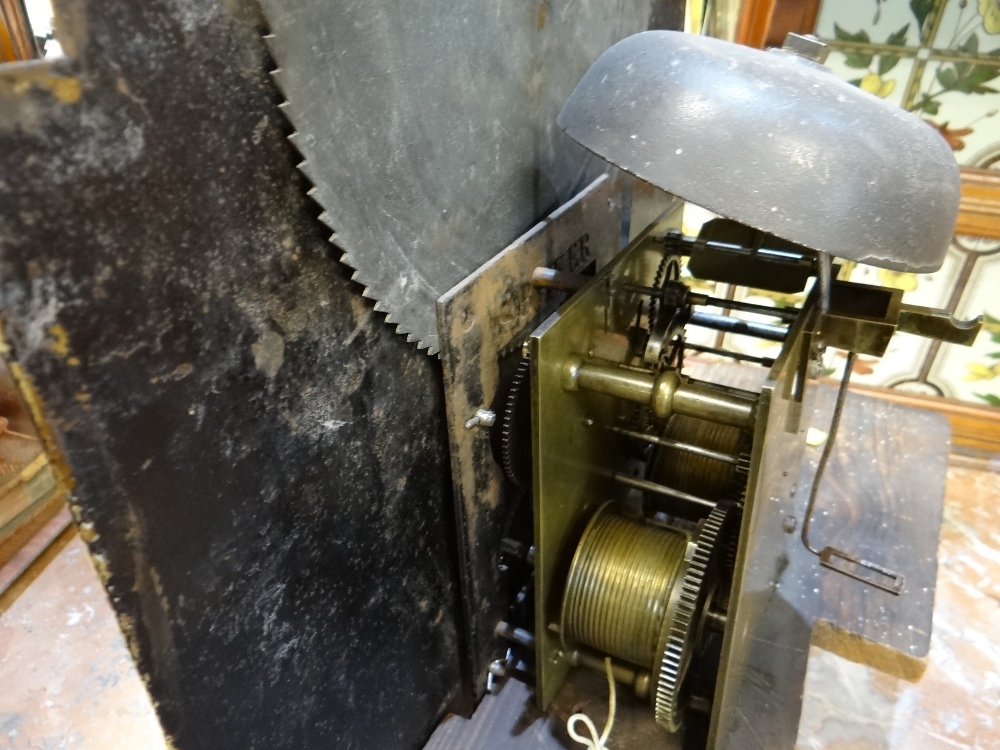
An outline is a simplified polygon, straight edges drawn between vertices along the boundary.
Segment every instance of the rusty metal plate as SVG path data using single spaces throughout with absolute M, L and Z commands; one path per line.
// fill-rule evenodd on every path
M 601 269 L 619 249 L 628 177 L 616 179 L 603 175 L 437 301 L 438 327 L 445 386 L 445 397 L 460 551 L 460 563 L 473 672 L 473 690 L 477 697 L 484 693 L 487 665 L 500 654 L 492 629 L 504 617 L 507 604 L 498 569 L 501 540 L 507 534 L 514 509 L 510 498 L 504 498 L 504 476 L 492 457 L 488 429 L 466 429 L 465 424 L 478 408 L 489 408 L 496 396 L 500 377 L 499 354 L 519 345 L 521 339 L 538 323 L 550 297 L 531 286 L 531 273 L 538 266 L 552 266 L 573 272 L 594 263 Z

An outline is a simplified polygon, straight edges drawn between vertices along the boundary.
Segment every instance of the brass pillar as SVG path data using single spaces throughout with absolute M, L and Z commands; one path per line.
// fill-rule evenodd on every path
M 575 354 L 567 359 L 563 372 L 563 387 L 567 390 L 584 390 L 605 394 L 648 405 L 658 418 L 664 418 L 676 413 L 748 429 L 753 425 L 756 402 L 752 395 L 740 395 L 710 384 L 687 378 L 674 371 L 666 371 L 657 376 L 652 373 L 620 367 L 612 364 L 590 362 Z

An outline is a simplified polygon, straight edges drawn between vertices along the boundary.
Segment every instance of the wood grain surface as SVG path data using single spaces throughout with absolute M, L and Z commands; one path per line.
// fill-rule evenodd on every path
M 815 647 L 811 650 L 797 745 L 802 750 L 914 750 L 997 750 L 1000 746 L 1000 569 L 1000 479 L 999 473 L 951 467 L 948 472 L 945 514 L 938 556 L 939 566 L 935 600 L 934 625 L 928 668 L 918 684 L 896 679 L 867 666 L 852 663 Z
M 955 234 L 1000 239 L 1000 174 L 991 169 L 979 169 L 971 167 L 961 167 L 961 198 Z
M 851 391 L 886 400 L 905 406 L 941 413 L 948 418 L 951 428 L 951 451 L 965 456 L 989 460 L 1000 453 L 1000 408 L 941 397 L 909 392 L 897 389 L 857 384 L 851 384 Z

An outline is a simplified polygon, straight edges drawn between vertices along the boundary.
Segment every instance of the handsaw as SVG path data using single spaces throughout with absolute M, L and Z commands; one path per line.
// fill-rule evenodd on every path
M 296 132 L 290 137 L 304 158 L 300 166 L 314 186 L 310 192 L 355 278 L 399 332 L 433 354 L 438 350 L 434 302 L 541 217 L 609 167 L 562 134 L 554 119 L 577 83 L 599 54 L 619 40 L 682 13 L 683 0 L 467 0 L 447 2 L 440 0 L 262 0 L 270 31 L 268 41 L 277 66 L 273 76 L 286 99 L 283 108 Z

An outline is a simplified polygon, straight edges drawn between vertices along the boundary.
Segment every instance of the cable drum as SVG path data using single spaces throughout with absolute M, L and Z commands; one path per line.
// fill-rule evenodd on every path
M 710 500 L 716 501 L 732 497 L 737 477 L 737 465 L 723 462 L 713 458 L 695 455 L 666 447 L 659 447 L 654 462 L 650 478 L 660 484 Z M 743 451 L 745 440 L 745 432 L 737 427 L 684 415 L 676 414 L 670 417 L 662 437 L 731 455 L 739 456 Z
M 563 599 L 561 631 L 565 638 L 646 669 L 659 663 L 658 642 L 672 593 L 683 578 L 688 537 L 682 533 L 633 521 L 619 514 L 610 502 L 599 509 L 589 523 L 578 546 L 570 568 Z

